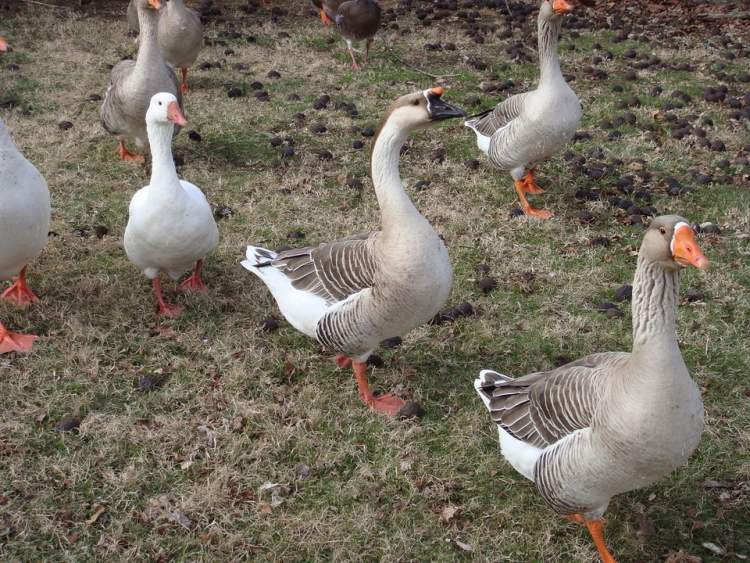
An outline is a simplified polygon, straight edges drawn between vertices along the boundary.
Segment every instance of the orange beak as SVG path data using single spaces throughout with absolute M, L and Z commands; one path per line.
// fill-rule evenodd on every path
M 570 12 L 573 10 L 573 6 L 565 0 L 554 0 L 553 5 L 553 11 L 558 14 L 562 14 Z
M 444 88 L 441 86 L 437 86 L 430 89 L 430 93 L 438 97 L 442 96 L 444 92 Z
M 687 225 L 680 226 L 673 237 L 673 247 L 672 251 L 673 259 L 684 266 L 692 265 L 699 269 L 706 269 L 709 265 L 709 261 L 703 253 L 696 242 L 693 230 Z
M 148 0 L 148 3 L 153 9 L 158 10 L 161 8 L 161 1 L 159 0 Z
M 3 52 L 7 51 L 8 46 L 6 41 L 4 38 L 0 37 L 0 52 Z
M 167 119 L 172 122 L 179 126 L 183 126 L 187 125 L 187 121 L 180 109 L 178 103 L 173 101 L 168 104 L 167 109 Z

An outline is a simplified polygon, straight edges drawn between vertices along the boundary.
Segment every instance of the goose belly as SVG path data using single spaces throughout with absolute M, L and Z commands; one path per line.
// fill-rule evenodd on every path
M 40 175 L 36 174 L 41 182 L 34 187 L 30 185 L 24 186 L 23 192 L 17 197 L 12 193 L 3 193 L 0 197 L 0 280 L 6 280 L 18 274 L 21 268 L 40 253 L 47 242 L 50 218 L 50 201 L 46 185 Z
M 191 268 L 197 260 L 205 257 L 218 243 L 218 230 L 208 209 L 208 218 L 199 210 L 181 214 L 177 217 L 164 216 L 164 213 L 148 213 L 131 216 L 125 231 L 124 246 L 129 259 L 150 277 L 154 277 L 160 271 L 164 271 L 175 278 Z

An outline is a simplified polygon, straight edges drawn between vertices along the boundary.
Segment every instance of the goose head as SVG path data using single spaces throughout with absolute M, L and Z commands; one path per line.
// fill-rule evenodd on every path
M 185 126 L 187 121 L 182 112 L 175 96 L 171 93 L 163 92 L 154 95 L 151 99 L 146 115 L 146 120 L 147 124 L 175 124 L 181 126 Z
M 674 270 L 691 265 L 700 269 L 705 269 L 709 267 L 709 262 L 696 242 L 694 230 L 685 218 L 675 215 L 666 215 L 655 218 L 647 230 L 640 251 L 641 257 L 651 262 L 660 264 L 666 269 Z
M 157 11 L 161 9 L 162 5 L 162 0 L 136 0 L 136 7 L 140 9 L 140 8 Z
M 572 11 L 574 7 L 566 0 L 545 0 L 541 3 L 540 10 L 540 18 L 547 20 L 560 19 L 563 15 Z
M 8 45 L 6 41 L 3 37 L 0 37 L 0 52 L 6 52 L 8 48 Z
M 439 121 L 451 118 L 462 117 L 466 115 L 464 111 L 458 107 L 446 102 L 442 98 L 444 91 L 443 87 L 437 86 L 432 88 L 403 96 L 397 99 L 391 106 L 384 120 L 393 124 L 402 130 L 411 131 L 428 127 Z

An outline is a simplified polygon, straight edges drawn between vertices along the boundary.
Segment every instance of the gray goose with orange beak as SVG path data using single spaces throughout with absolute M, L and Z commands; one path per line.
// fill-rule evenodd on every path
M 532 207 L 526 199 L 526 193 L 543 193 L 543 189 L 536 184 L 534 177 L 534 168 L 537 163 L 545 160 L 559 151 L 573 137 L 581 118 L 581 105 L 576 95 L 565 81 L 561 71 L 557 52 L 559 35 L 563 16 L 572 10 L 572 6 L 565 0 L 544 0 L 541 4 L 538 19 L 538 50 L 540 65 L 540 78 L 538 86 L 535 90 L 511 96 L 493 109 L 468 119 L 464 124 L 475 132 L 479 149 L 487 155 L 491 163 L 498 168 L 510 172 L 524 214 L 546 220 L 553 214 L 549 211 Z
M 136 60 L 124 60 L 119 62 L 112 68 L 109 85 L 100 112 L 101 122 L 106 131 L 117 137 L 119 154 L 122 160 L 144 162 L 144 155 L 131 153 L 125 146 L 125 139 L 133 139 L 140 150 L 148 149 L 148 140 L 145 117 L 152 96 L 160 92 L 168 92 L 175 95 L 182 110 L 180 84 L 173 70 L 165 62 L 158 44 L 158 28 L 161 0 L 135 0 L 140 26 L 139 48 Z
M 558 513 L 572 520 L 585 523 L 604 563 L 615 562 L 605 545 L 601 518 L 612 496 L 650 485 L 687 461 L 699 442 L 703 427 L 703 406 L 700 391 L 688 372 L 678 345 L 675 324 L 680 279 L 685 265 L 705 270 L 709 263 L 696 242 L 693 230 L 684 218 L 672 215 L 655 218 L 647 230 L 639 252 L 632 296 L 633 340 L 632 352 L 609 352 L 593 354 L 553 370 L 533 373 L 516 379 L 485 369 L 475 381 L 475 388 L 498 427 L 502 455 L 516 470 L 535 483 L 544 500 Z
M 448 254 L 442 240 L 413 204 L 403 187 L 399 173 L 400 150 L 411 132 L 431 126 L 441 120 L 464 116 L 463 111 L 441 99 L 443 88 L 435 88 L 400 97 L 391 106 L 381 124 L 374 142 L 371 161 L 373 182 L 381 213 L 381 230 L 317 246 L 277 252 L 249 245 L 242 265 L 261 279 L 271 292 L 284 316 L 296 329 L 317 340 L 327 349 L 338 354 L 337 362 L 340 367 L 353 366 L 361 400 L 373 409 L 394 416 L 398 415 L 405 401 L 393 395 L 374 396 L 368 385 L 366 360 L 381 341 L 391 337 L 403 335 L 433 317 L 447 300 L 452 286 L 452 270 Z
M 187 122 L 180 109 L 177 98 L 171 93 L 157 93 L 151 99 L 145 120 L 147 125 L 152 158 L 152 171 L 149 185 L 137 191 L 130 202 L 128 222 L 124 234 L 124 247 L 129 259 L 151 280 L 160 315 L 174 318 L 180 315 L 180 307 L 164 302 L 159 274 L 166 273 L 175 280 L 195 265 L 194 271 L 180 286 L 187 291 L 205 292 L 206 288 L 201 277 L 204 257 L 218 245 L 219 234 L 211 208 L 200 188 L 178 177 L 176 171 L 171 149 L 174 126 L 185 126 Z

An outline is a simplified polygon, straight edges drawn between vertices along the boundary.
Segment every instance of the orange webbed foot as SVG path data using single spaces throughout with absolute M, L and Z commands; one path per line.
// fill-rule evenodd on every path
M 203 260 L 197 260 L 195 267 L 194 272 L 180 284 L 180 288 L 187 291 L 198 293 L 206 293 L 208 290 L 202 279 L 201 274 L 203 264 Z
M 0 322 L 0 354 L 11 352 L 27 352 L 31 350 L 33 344 L 38 338 L 38 336 L 15 333 L 8 331 Z
M 158 315 L 161 316 L 174 319 L 179 317 L 182 312 L 182 308 L 176 305 L 172 304 L 165 303 L 161 303 L 158 307 Z
M 352 360 L 348 357 L 342 354 L 337 354 L 335 358 L 335 362 L 340 369 L 345 369 L 351 366 Z
M 371 398 L 369 401 L 365 401 L 373 410 L 384 413 L 392 417 L 396 417 L 400 412 L 402 407 L 406 404 L 405 401 L 392 394 L 386 394 Z
M 22 308 L 39 299 L 28 286 L 26 282 L 26 266 L 24 266 L 17 277 L 13 278 L 13 284 L 0 295 L 0 299 L 6 300 L 12 302 Z
M 118 152 L 121 160 L 131 162 L 136 162 L 141 163 L 145 162 L 145 156 L 133 153 L 127 150 L 125 146 L 124 141 L 120 140 L 118 146 Z

